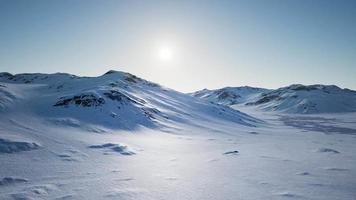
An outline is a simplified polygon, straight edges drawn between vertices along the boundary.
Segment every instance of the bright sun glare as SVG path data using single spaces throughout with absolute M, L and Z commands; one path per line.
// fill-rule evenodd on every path
M 158 50 L 158 58 L 162 61 L 168 61 L 172 60 L 173 56 L 173 52 L 171 48 L 167 47 L 160 47 Z

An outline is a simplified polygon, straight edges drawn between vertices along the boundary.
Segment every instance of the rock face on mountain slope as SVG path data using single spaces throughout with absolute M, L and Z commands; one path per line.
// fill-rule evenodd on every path
M 336 86 L 332 85 L 310 85 L 306 86 L 304 85 L 297 84 L 281 88 L 262 94 L 257 98 L 253 101 L 246 105 L 254 105 L 265 110 L 274 111 L 280 111 L 288 113 L 308 114 L 327 113 L 356 112 L 356 92 L 348 89 L 342 89 Z
M 239 104 L 241 105 L 254 106 L 266 111 L 278 111 L 286 113 L 305 114 L 330 113 L 352 112 L 356 112 L 356 92 L 348 89 L 342 89 L 333 85 L 304 85 L 296 84 L 274 90 L 270 90 L 258 88 L 242 87 L 229 87 L 216 90 L 203 90 L 190 94 L 193 96 L 201 98 L 210 102 L 231 106 Z
M 110 71 L 99 77 L 81 77 L 63 73 L 49 74 L 20 74 L 14 75 L 7 73 L 0 73 L 0 93 L 3 94 L 0 98 L 0 106 L 8 112 L 19 112 L 24 114 L 40 116 L 51 121 L 74 121 L 80 123 L 93 124 L 111 128 L 122 129 L 132 129 L 141 126 L 152 128 L 169 126 L 169 124 L 182 123 L 186 124 L 199 125 L 199 121 L 221 121 L 250 126 L 254 126 L 259 123 L 259 120 L 225 106 L 221 105 L 214 105 L 204 101 L 145 80 L 128 73 L 116 71 Z
M 246 86 L 242 86 L 244 87 L 227 87 L 219 89 L 213 90 L 204 89 L 190 94 L 192 95 L 192 96 L 204 99 L 210 102 L 217 103 L 215 104 L 229 105 L 242 104 L 248 102 L 263 93 L 269 91 L 268 89 L 258 88 Z

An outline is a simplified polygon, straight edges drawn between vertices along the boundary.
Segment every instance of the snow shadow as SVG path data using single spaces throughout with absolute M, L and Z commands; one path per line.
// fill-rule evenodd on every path
M 341 134 L 356 135 L 356 129 L 335 126 L 331 125 L 335 120 L 336 119 L 331 119 L 319 117 L 295 116 L 291 117 L 289 116 L 281 116 L 280 119 L 285 125 L 309 131 L 313 131 L 322 132 L 326 134 L 336 133 L 337 134 Z

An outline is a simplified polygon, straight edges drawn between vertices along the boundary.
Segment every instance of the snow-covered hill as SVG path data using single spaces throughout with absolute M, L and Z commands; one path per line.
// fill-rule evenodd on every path
M 210 104 L 182 93 L 166 88 L 154 83 L 147 81 L 128 73 L 114 71 L 110 71 L 99 77 L 80 77 L 68 74 L 61 73 L 53 74 L 22 74 L 12 75 L 8 73 L 0 73 L 0 109 L 9 113 L 14 112 L 19 112 L 30 116 L 34 114 L 51 122 L 61 125 L 77 126 L 81 123 L 117 129 L 131 129 L 141 126 L 152 128 L 173 126 L 178 123 L 190 124 L 197 126 L 201 126 L 201 122 L 208 122 L 206 121 L 237 123 L 242 125 L 253 126 L 258 125 L 258 120 L 240 112 L 224 106 Z
M 248 105 L 255 105 L 264 110 L 273 111 L 279 111 L 287 113 L 307 114 L 326 113 L 356 112 L 356 92 L 348 89 L 342 89 L 336 86 L 332 85 L 310 85 L 306 86 L 304 85 L 296 84 L 290 86 L 281 88 L 268 92 L 262 94 L 252 102 L 248 103 Z
M 192 95 L 192 96 L 204 99 L 210 102 L 211 102 L 224 105 L 229 105 L 242 104 L 250 101 L 258 96 L 263 93 L 269 91 L 268 89 L 251 87 L 247 86 L 243 86 L 241 87 L 225 87 L 220 89 L 212 90 L 204 89 L 190 94 Z
M 210 102 L 231 106 L 235 108 L 241 108 L 242 105 L 252 106 L 256 106 L 261 109 L 267 111 L 277 111 L 285 113 L 304 114 L 331 113 L 354 112 L 356 111 L 356 92 L 348 89 L 342 89 L 333 85 L 304 85 L 296 84 L 274 90 L 269 90 L 260 88 L 242 87 L 230 87 L 214 90 L 207 90 L 205 89 L 191 94 L 192 96 L 201 98 Z

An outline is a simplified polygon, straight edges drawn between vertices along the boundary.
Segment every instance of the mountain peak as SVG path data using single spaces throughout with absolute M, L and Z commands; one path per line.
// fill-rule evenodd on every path
M 102 75 L 115 74 L 117 73 L 121 74 L 125 73 L 125 72 L 114 70 L 110 70 L 108 71 Z

